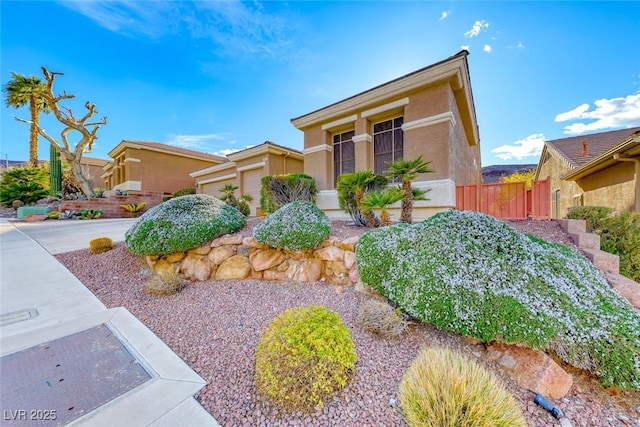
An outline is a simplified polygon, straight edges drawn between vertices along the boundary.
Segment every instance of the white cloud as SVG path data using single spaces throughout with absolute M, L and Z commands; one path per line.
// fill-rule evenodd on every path
M 521 42 L 518 42 L 517 48 L 521 48 L 520 49 L 524 48 L 524 44 L 520 41 Z
M 230 154 L 254 147 L 256 145 L 248 145 L 243 148 L 235 149 L 224 149 L 214 152 L 213 154 L 224 157 Z
M 564 134 L 577 135 L 589 132 L 617 128 L 625 128 L 640 125 L 640 93 L 636 93 L 628 96 L 608 99 L 601 99 L 594 101 L 594 108 L 592 111 L 590 105 L 586 103 L 579 106 L 567 112 L 558 114 L 555 119 L 556 122 L 575 121 L 580 121 L 582 122 L 570 124 L 564 127 Z
M 493 149 L 491 151 L 496 157 L 502 160 L 506 160 L 515 159 L 520 160 L 531 157 L 532 158 L 540 156 L 544 145 L 545 139 L 544 134 L 539 133 L 537 134 L 532 134 L 520 140 L 516 141 L 510 145 L 503 145 Z
M 464 33 L 464 37 L 471 38 L 479 35 L 481 31 L 488 29 L 490 24 L 484 20 L 479 20 L 481 21 L 475 21 L 475 22 L 470 30 Z
M 443 11 L 441 15 L 440 20 L 441 21 L 447 18 L 448 17 L 450 12 L 447 10 L 448 11 Z
M 486 44 L 485 44 L 483 48 L 483 51 L 488 53 L 492 52 L 492 47 L 490 45 Z
M 470 51 L 470 46 L 468 45 L 461 45 L 461 49 L 465 50 Z
M 175 134 L 171 134 L 167 136 L 166 144 L 178 147 L 200 151 L 206 151 L 209 147 L 211 142 L 220 141 L 227 139 L 224 135 L 220 134 L 185 135 Z

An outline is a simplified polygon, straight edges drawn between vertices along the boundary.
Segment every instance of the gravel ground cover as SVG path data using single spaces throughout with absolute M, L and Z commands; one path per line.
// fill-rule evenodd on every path
M 151 273 L 143 257 L 131 254 L 121 242 L 114 250 L 101 254 L 91 254 L 88 249 L 61 254 L 56 257 L 108 307 L 124 306 L 144 323 L 206 380 L 207 384 L 196 397 L 207 410 L 224 426 L 406 426 L 395 402 L 398 385 L 403 374 L 422 346 L 446 346 L 480 362 L 498 374 L 520 403 L 527 422 L 534 427 L 561 425 L 559 421 L 533 402 L 534 394 L 519 387 L 483 358 L 485 346 L 471 343 L 459 336 L 422 324 L 411 324 L 409 331 L 399 339 L 391 340 L 377 337 L 361 328 L 356 321 L 359 306 L 370 297 L 351 288 L 318 283 L 263 282 L 255 280 L 192 282 L 180 293 L 170 297 L 149 297 L 141 289 Z M 358 357 L 355 376 L 343 392 L 310 415 L 282 413 L 260 399 L 253 384 L 255 352 L 260 333 L 276 315 L 290 307 L 321 304 L 338 313 L 351 332 Z M 562 409 L 572 426 L 640 426 L 640 391 L 607 390 L 587 374 L 565 367 L 574 377 L 574 385 L 567 396 L 552 403 Z M 531 233 L 548 240 L 571 245 L 570 240 L 557 223 L 548 221 L 515 221 L 509 223 L 521 232 Z M 332 222 L 332 235 L 344 238 L 364 233 L 367 229 L 355 227 L 346 222 Z M 248 236 L 260 219 L 249 220 L 242 232 Z

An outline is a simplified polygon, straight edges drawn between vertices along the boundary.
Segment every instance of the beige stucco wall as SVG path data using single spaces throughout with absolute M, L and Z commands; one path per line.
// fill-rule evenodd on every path
M 551 177 L 551 191 L 552 205 L 551 214 L 553 218 L 565 218 L 568 208 L 573 205 L 573 197 L 582 194 L 582 190 L 578 187 L 576 183 L 561 180 L 560 177 L 565 175 L 572 170 L 568 164 L 560 159 L 556 153 L 551 153 L 550 159 L 543 163 L 540 167 L 538 175 L 538 179 L 542 180 Z M 559 203 L 557 208 L 554 203 L 556 191 L 559 196 Z
M 374 169 L 374 158 L 372 137 L 374 124 L 403 115 L 405 125 L 420 124 L 416 127 L 408 126 L 404 133 L 404 159 L 412 159 L 421 155 L 425 161 L 431 161 L 430 166 L 435 172 L 419 176 L 415 181 L 424 181 L 449 179 L 458 185 L 479 182 L 481 178 L 481 166 L 479 145 L 474 145 L 469 142 L 463 129 L 454 94 L 448 82 L 442 83 L 394 98 L 382 99 L 377 104 L 367 105 L 364 109 L 345 112 L 342 117 L 328 117 L 325 121 L 304 129 L 304 148 L 305 153 L 304 172 L 315 178 L 320 190 L 331 190 L 335 188 L 333 168 L 333 152 L 331 151 L 333 136 L 351 130 L 355 131 L 355 146 L 356 170 Z M 401 105 L 364 117 L 361 113 L 400 101 Z
M 610 167 L 597 172 L 577 180 L 577 185 L 584 191 L 584 205 L 591 206 L 606 206 L 614 209 L 619 212 L 634 210 L 635 199 L 634 178 L 634 164 L 630 162 L 620 162 Z

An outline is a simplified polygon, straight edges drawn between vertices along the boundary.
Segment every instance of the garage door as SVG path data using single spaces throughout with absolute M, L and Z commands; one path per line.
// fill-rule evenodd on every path
M 260 199 L 261 179 L 263 176 L 263 167 L 247 170 L 242 172 L 241 193 L 239 194 L 248 194 L 252 196 L 253 200 L 251 203 L 251 210 L 250 215 L 256 215 L 256 208 L 260 206 Z

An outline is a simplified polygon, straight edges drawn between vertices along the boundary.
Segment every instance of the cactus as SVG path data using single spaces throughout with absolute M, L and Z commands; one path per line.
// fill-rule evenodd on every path
M 52 145 L 50 145 L 50 180 L 51 194 L 55 196 L 62 191 L 62 167 L 60 157 L 60 152 Z
M 92 254 L 97 254 L 109 251 L 109 250 L 113 249 L 114 245 L 113 240 L 108 237 L 97 237 L 99 238 L 92 239 L 89 244 L 89 249 Z

